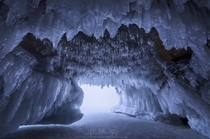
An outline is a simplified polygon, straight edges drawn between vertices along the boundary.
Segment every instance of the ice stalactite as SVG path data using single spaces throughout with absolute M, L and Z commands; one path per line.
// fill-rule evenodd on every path
M 67 40 L 70 40 L 80 31 L 89 36 L 94 35 L 97 39 L 101 37 L 106 29 L 109 31 L 111 37 L 115 36 L 119 27 L 123 24 L 125 25 L 134 24 L 141 28 L 144 28 L 146 32 L 150 31 L 152 27 L 156 28 L 163 43 L 164 47 L 168 50 L 174 48 L 178 49 L 183 48 L 187 49 L 189 45 L 194 52 L 194 57 L 191 62 L 192 66 L 196 72 L 204 77 L 206 77 L 210 68 L 210 62 L 206 60 L 210 55 L 209 49 L 205 46 L 206 42 L 209 38 L 209 27 L 210 23 L 209 12 L 209 1 L 198 2 L 194 0 L 187 1 L 185 0 L 181 1 L 173 0 L 174 1 L 162 0 L 136 1 L 123 0 L 119 1 L 98 1 L 93 0 L 89 1 L 84 0 L 72 1 L 64 1 L 60 2 L 55 0 L 41 0 L 16 1 L 5 0 L 1 2 L 1 24 L 0 28 L 3 33 L 0 38 L 1 48 L 1 59 L 9 52 L 13 50 L 25 35 L 29 32 L 33 34 L 40 39 L 48 38 L 52 42 L 53 47 L 57 47 L 57 45 L 64 33 L 66 33 Z

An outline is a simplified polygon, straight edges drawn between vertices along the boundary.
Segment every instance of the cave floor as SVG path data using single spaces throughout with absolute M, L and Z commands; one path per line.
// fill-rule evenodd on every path
M 20 127 L 18 131 L 1 139 L 92 139 L 150 139 L 207 139 L 207 138 L 192 130 L 187 126 L 176 126 L 154 121 L 147 120 L 134 118 L 123 114 L 112 113 L 106 112 L 107 113 L 89 114 L 85 115 L 81 120 L 77 122 L 70 125 L 47 125 L 43 126 L 39 125 L 31 126 L 24 126 Z

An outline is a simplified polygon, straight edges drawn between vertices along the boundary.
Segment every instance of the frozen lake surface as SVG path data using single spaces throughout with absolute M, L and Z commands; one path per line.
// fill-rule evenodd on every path
M 104 112 L 106 113 L 87 114 L 79 121 L 70 125 L 48 125 L 40 126 L 42 125 L 28 126 L 24 126 L 20 127 L 18 131 L 1 139 L 92 139 L 90 138 L 97 139 L 155 139 L 207 139 L 207 138 L 192 130 L 187 126 L 176 126 L 158 122 L 141 119 L 139 119 L 122 114 L 113 113 L 109 112 Z

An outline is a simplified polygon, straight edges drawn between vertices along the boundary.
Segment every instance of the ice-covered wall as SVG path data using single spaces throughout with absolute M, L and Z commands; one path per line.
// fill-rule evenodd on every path
M 47 65 L 45 60 L 37 55 L 35 56 L 28 52 L 19 45 L 9 53 L 2 59 L 0 61 L 1 68 L 0 69 L 0 132 L 0 136 L 13 132 L 18 129 L 20 125 L 40 123 L 43 124 L 51 123 L 52 124 L 69 124 L 78 120 L 82 118 L 83 115 L 80 111 L 80 107 L 82 103 L 83 97 L 83 93 L 82 88 L 78 87 L 77 83 L 74 79 L 70 79 L 63 76 L 62 72 L 50 72 L 46 70 Z
M 209 90 L 210 86 L 210 9 L 210 2 L 206 0 L 156 0 L 68 0 L 0 0 L 0 114 L 0 133 L 7 134 L 9 128 L 11 133 L 22 124 L 45 123 L 70 123 L 83 117 L 78 109 L 82 102 L 83 95 L 82 90 L 78 87 L 77 82 L 98 85 L 112 85 L 117 88 L 121 101 L 119 106 L 115 107 L 115 111 L 122 112 L 140 117 L 152 118 L 156 118 L 160 115 L 176 114 L 182 117 L 188 117 L 190 127 L 206 136 L 210 137 L 210 94 Z

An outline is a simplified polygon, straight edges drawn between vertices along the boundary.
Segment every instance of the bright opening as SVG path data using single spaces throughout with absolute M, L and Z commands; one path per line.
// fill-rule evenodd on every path
M 83 103 L 81 107 L 82 114 L 83 113 L 85 114 L 89 113 L 104 112 L 111 111 L 112 107 L 116 106 L 118 104 L 119 100 L 119 98 L 114 87 L 104 87 L 102 88 L 98 86 L 83 85 L 79 86 L 82 88 L 84 92 L 84 96 Z

